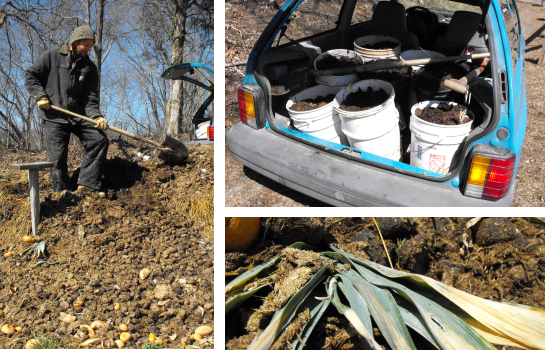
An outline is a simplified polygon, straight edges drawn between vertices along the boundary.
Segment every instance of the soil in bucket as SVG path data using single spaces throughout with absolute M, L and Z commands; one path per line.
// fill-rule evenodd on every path
M 436 92 L 450 90 L 443 85 L 445 79 L 460 79 L 467 73 L 464 68 L 454 63 L 441 63 L 437 64 L 428 65 L 418 70 L 418 73 L 413 76 L 413 86 L 414 86 L 426 91 L 432 91 Z
M 282 95 L 289 91 L 283 86 L 281 85 L 271 86 L 271 91 L 273 95 Z
M 381 41 L 373 44 L 366 44 L 362 46 L 364 48 L 374 50 L 384 50 L 393 49 L 400 45 L 400 43 L 398 43 L 390 41 Z
M 367 110 L 383 104 L 390 96 L 386 91 L 381 88 L 375 91 L 370 85 L 365 92 L 361 88 L 357 91 L 349 94 L 346 98 L 341 104 L 340 109 L 350 112 L 354 112 Z
M 330 55 L 326 55 L 320 59 L 317 63 L 317 70 L 324 70 L 340 68 L 355 66 L 361 65 L 361 62 L 356 58 L 345 56 L 337 57 Z
M 466 113 L 465 109 L 461 108 L 457 105 L 441 104 L 432 108 L 416 109 L 415 114 L 418 118 L 431 123 L 442 125 L 460 125 L 468 123 L 470 120 L 469 116 Z
M 334 100 L 336 94 L 330 94 L 326 96 L 320 96 L 314 99 L 308 99 L 298 102 L 290 107 L 289 108 L 294 111 L 308 111 L 323 107 Z

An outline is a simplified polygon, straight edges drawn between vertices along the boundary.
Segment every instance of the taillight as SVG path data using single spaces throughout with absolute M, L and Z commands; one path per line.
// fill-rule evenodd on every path
M 238 98 L 240 118 L 242 122 L 256 129 L 265 127 L 265 117 L 260 116 L 262 107 L 262 103 L 265 103 L 265 99 L 262 91 L 260 87 L 249 84 L 245 84 L 240 86 L 238 90 Z
M 211 125 L 209 127 L 208 125 L 207 132 L 207 136 L 210 141 L 213 141 L 214 139 L 214 127 L 215 126 Z
M 511 187 L 514 174 L 516 155 L 508 151 L 506 155 L 500 155 L 497 157 L 491 155 L 479 154 L 473 156 L 467 181 L 464 194 L 473 197 L 494 201 L 498 200 L 507 195 Z

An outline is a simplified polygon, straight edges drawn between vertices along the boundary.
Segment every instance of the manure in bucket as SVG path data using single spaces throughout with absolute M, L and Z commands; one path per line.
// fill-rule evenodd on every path
M 358 59 L 353 57 L 345 56 L 336 57 L 329 54 L 321 58 L 317 63 L 317 70 L 323 70 L 341 68 L 353 66 L 358 66 L 362 64 Z
M 416 116 L 421 119 L 428 122 L 441 125 L 459 125 L 468 123 L 470 120 L 469 116 L 466 114 L 466 110 L 456 105 L 440 104 L 435 107 L 426 108 L 422 109 L 417 108 L 415 112 Z
M 390 41 L 382 41 L 372 44 L 367 44 L 363 45 L 363 47 L 368 49 L 375 50 L 382 50 L 393 49 L 400 45 L 400 43 L 398 43 Z
M 384 89 L 380 88 L 375 91 L 370 85 L 365 92 L 360 87 L 358 91 L 349 94 L 345 100 L 341 103 L 340 108 L 345 111 L 352 112 L 362 111 L 370 109 L 380 105 L 384 103 L 390 96 Z
M 297 102 L 288 108 L 294 111 L 308 111 L 316 109 L 325 106 L 334 100 L 335 94 L 330 94 L 326 96 L 320 96 L 314 99 L 307 99 Z

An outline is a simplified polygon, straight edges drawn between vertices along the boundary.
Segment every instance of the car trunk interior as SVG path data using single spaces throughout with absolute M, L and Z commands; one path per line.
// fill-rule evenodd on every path
M 295 38 L 300 44 L 296 42 L 279 46 L 275 44 L 262 55 L 256 68 L 256 75 L 260 84 L 271 93 L 269 126 L 294 138 L 346 157 L 377 165 L 397 171 L 406 172 L 438 181 L 460 171 L 466 154 L 464 140 L 453 158 L 448 172 L 442 174 L 410 165 L 410 151 L 411 131 L 409 127 L 411 108 L 415 103 L 425 100 L 413 86 L 418 73 L 411 68 L 405 68 L 387 71 L 385 75 L 378 72 L 361 73 L 358 80 L 373 78 L 391 83 L 394 88 L 396 106 L 401 121 L 399 134 L 401 154 L 397 161 L 374 155 L 351 146 L 345 142 L 338 143 L 309 135 L 296 128 L 287 108 L 287 101 L 300 92 L 319 84 L 311 73 L 314 59 L 326 51 L 338 49 L 354 50 L 354 40 L 364 36 L 369 23 L 360 23 L 342 30 L 342 28 L 327 32 L 302 40 Z M 494 89 L 490 62 L 480 76 L 470 83 L 470 93 L 466 95 L 451 91 L 445 99 L 467 107 L 468 113 L 473 119 L 471 134 L 478 138 L 487 132 L 486 127 L 489 123 L 494 110 Z M 420 48 L 433 51 L 438 39 L 444 38 L 453 12 L 436 11 L 437 21 L 431 36 L 420 40 Z M 477 68 L 481 59 L 473 62 L 460 61 L 465 73 Z M 485 52 L 491 52 L 490 31 L 485 37 Z M 399 84 L 391 81 L 399 73 Z M 426 14 L 419 12 L 419 17 Z M 495 77 L 497 85 L 499 80 Z

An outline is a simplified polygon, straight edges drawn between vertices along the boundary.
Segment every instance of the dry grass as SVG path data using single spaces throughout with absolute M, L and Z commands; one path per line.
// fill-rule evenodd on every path
M 210 186 L 194 192 L 190 197 L 188 194 L 195 184 L 190 178 L 181 177 L 167 184 L 177 195 L 173 195 L 169 200 L 169 205 L 182 215 L 175 219 L 182 224 L 185 218 L 187 214 L 202 231 L 203 235 L 213 240 L 214 236 L 214 187 Z
M 0 191 L 0 214 L 3 215 L 2 224 L 0 227 L 0 251 L 9 251 L 11 246 L 20 241 L 23 236 L 28 234 L 32 231 L 31 218 L 30 202 L 27 196 L 12 194 L 3 187 Z M 28 188 L 28 181 L 26 172 L 19 172 L 20 177 L 15 179 L 5 186 L 15 187 Z
M 250 316 L 246 328 L 250 332 L 256 331 L 262 328 L 265 322 L 305 285 L 320 268 L 331 261 L 327 261 L 321 260 L 320 254 L 310 251 L 302 250 L 291 248 L 285 248 L 282 252 L 282 258 L 276 269 L 270 277 L 274 284 L 273 290 L 265 299 L 261 307 Z
M 279 336 L 274 343 L 270 348 L 270 350 L 289 350 L 293 348 L 289 345 L 295 338 L 299 338 L 299 334 L 303 331 L 304 326 L 309 322 L 310 318 L 309 309 L 306 310 L 297 315 L 294 319 L 283 331 Z M 303 342 L 300 338 L 299 340 L 303 343 Z

